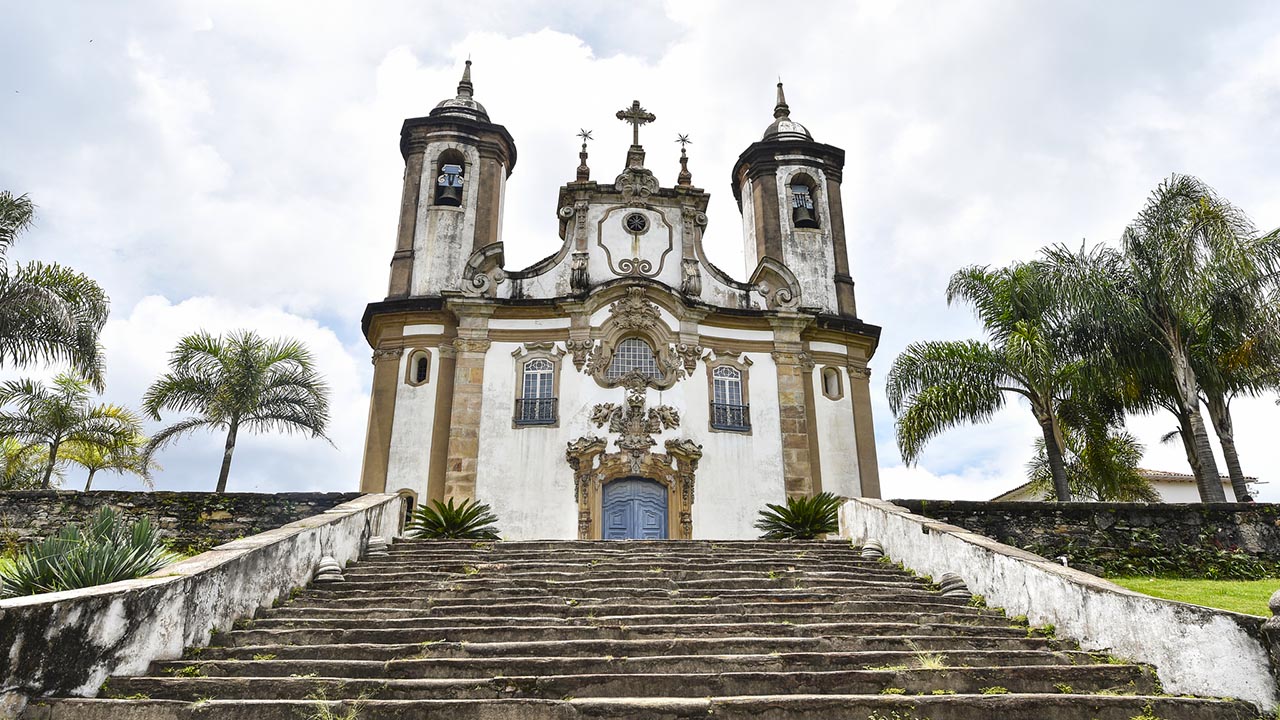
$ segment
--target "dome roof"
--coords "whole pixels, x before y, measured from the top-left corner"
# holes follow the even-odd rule
[[[463,117],[484,122],[490,122],[489,117],[483,105],[473,98],[474,90],[470,76],[471,61],[467,59],[461,82],[458,86],[456,97],[444,100],[437,104],[430,114],[434,116],[442,115]]]
[[[781,141],[790,140],[813,141],[812,136],[805,126],[791,119],[789,107],[786,102],[783,90],[783,85],[780,81],[777,85],[777,102],[774,112],[775,121],[768,126],[762,137],[762,141]]]

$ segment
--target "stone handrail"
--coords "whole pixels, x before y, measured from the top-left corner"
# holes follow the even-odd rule
[[[1253,702],[1265,712],[1273,712],[1280,702],[1280,616],[1272,620],[1146,596],[1101,579],[963,529],[916,515],[890,502],[863,498],[849,499],[840,510],[841,535],[856,542],[879,541],[887,555],[915,572],[940,577],[947,572],[958,574],[973,592],[1014,615],[1026,615],[1031,625],[1053,625],[1061,635],[1077,640],[1085,650],[1107,650],[1120,656],[1153,665],[1166,693],[1232,697]],[[1272,601],[1272,611],[1280,610],[1280,593]]]
[[[358,559],[370,536],[394,537],[399,534],[405,499],[398,495],[365,495],[319,514],[264,533],[236,540],[169,566],[150,576],[76,590],[0,600],[0,699],[51,694],[93,696],[109,675],[140,674],[154,661],[180,658],[185,648],[206,645],[214,632],[228,630],[234,622],[308,584],[322,556],[332,556],[343,564]]]

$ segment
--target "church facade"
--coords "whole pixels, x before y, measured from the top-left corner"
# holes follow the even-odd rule
[[[361,485],[366,492],[408,492],[419,500],[475,498],[492,506],[505,539],[750,538],[759,534],[752,526],[764,504],[824,491],[846,496],[880,496],[868,379],[880,329],[858,319],[846,246],[840,187],[844,152],[814,140],[806,128],[792,120],[779,83],[773,123],[740,156],[732,171],[732,190],[743,217],[747,276],[743,281],[709,263],[702,246],[709,195],[693,185],[682,143],[678,182],[664,188],[646,164],[640,128],[656,119],[636,101],[616,114],[634,130],[624,167],[601,182],[591,178],[585,132],[577,175],[558,191],[559,251],[525,269],[506,268],[501,238],[504,186],[516,163],[516,142],[475,99],[469,63],[456,93],[424,117],[405,120],[400,143],[406,166],[400,217],[387,297],[366,307],[362,328],[373,350],[374,376]]]

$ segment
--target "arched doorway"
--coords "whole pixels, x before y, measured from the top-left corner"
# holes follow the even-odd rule
[[[645,540],[668,539],[668,492],[666,487],[653,480],[636,476],[631,476],[605,483],[602,494],[602,538],[608,540],[641,539]]]

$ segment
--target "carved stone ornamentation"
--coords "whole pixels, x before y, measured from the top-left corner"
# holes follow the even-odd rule
[[[659,182],[650,170],[643,168],[628,168],[615,179],[615,188],[622,193],[624,198],[630,201],[642,200],[659,191]]]
[[[785,366],[798,366],[807,371],[812,370],[817,366],[813,358],[806,352],[774,351],[770,353],[776,365]]]
[[[463,270],[462,292],[467,297],[496,297],[497,286],[505,282],[507,276],[503,268],[503,248],[501,243],[493,243],[475,251],[468,260]]]
[[[578,371],[582,371],[587,362],[590,353],[595,344],[593,340],[588,339],[576,340],[572,340],[565,341],[565,347],[568,353],[572,354],[572,361],[575,367]]]
[[[702,346],[694,344],[682,343],[678,343],[673,346],[674,353],[680,358],[684,372],[689,375],[696,369],[696,365],[702,354],[703,350]]]
[[[491,341],[487,339],[465,338],[454,338],[453,344],[456,351],[460,352],[481,353],[485,353],[491,345]]]
[[[700,262],[695,258],[687,258],[682,261],[682,269],[681,292],[685,295],[694,298],[700,297],[702,290],[702,284],[700,268]]]
[[[846,368],[851,378],[856,378],[866,380],[870,379],[872,372],[870,368],[864,365],[851,365]]]
[[[393,359],[398,360],[404,353],[404,348],[380,348],[373,351],[371,360],[375,365],[380,361]]]
[[[632,287],[627,289],[625,297],[614,303],[611,308],[611,320],[617,327],[628,330],[649,329],[662,324],[661,318],[658,306],[649,299],[642,287]]]
[[[528,342],[522,344],[510,353],[513,357],[518,359],[532,352],[543,352],[556,358],[561,357],[567,354],[565,349],[552,342]]]
[[[584,252],[580,254],[576,252],[572,254],[570,268],[570,286],[572,291],[576,293],[584,292],[589,289],[589,285],[588,264],[589,254]]]
[[[621,405],[610,403],[594,405],[589,420],[598,427],[608,426],[608,432],[620,435],[617,441],[618,448],[630,457],[633,471],[639,475],[643,457],[656,442],[652,436],[666,429],[673,429],[679,426],[680,418],[678,411],[669,406],[660,406],[646,410],[646,395],[643,387],[628,390],[626,402]]]

